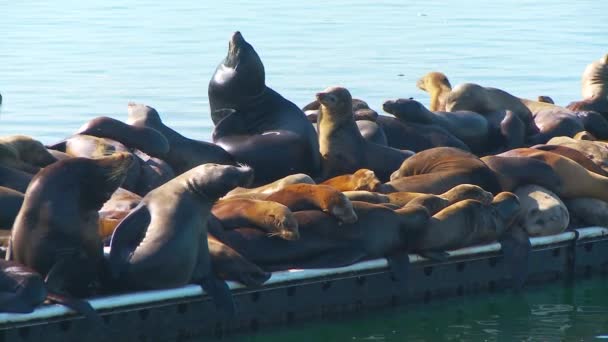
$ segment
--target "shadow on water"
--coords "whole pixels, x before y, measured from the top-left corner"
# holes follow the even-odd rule
[[[367,313],[350,314],[346,317],[299,324],[290,327],[272,328],[254,334],[233,336],[229,341],[344,341],[348,340],[353,341],[571,341],[600,340],[608,337],[608,295],[605,290],[608,284],[608,277],[585,280],[580,280],[573,284],[557,283],[551,285],[530,287],[521,293],[507,292],[450,299],[427,304],[419,304]]]

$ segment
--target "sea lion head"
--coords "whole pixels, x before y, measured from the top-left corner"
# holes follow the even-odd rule
[[[316,94],[317,99],[321,105],[321,118],[326,117],[331,118],[330,120],[336,123],[348,121],[353,121],[352,101],[352,97],[350,93],[346,88],[336,86],[327,88],[323,91]]]
[[[239,165],[237,166],[208,163],[196,167],[182,175],[187,179],[187,185],[190,190],[196,193],[214,201],[224,196],[231,190],[237,187],[247,187],[253,182],[254,172],[252,168],[246,165]]]
[[[383,110],[388,113],[393,115],[398,118],[402,120],[416,122],[420,122],[420,117],[419,113],[423,112],[428,110],[421,103],[417,101],[412,99],[401,98],[396,100],[388,100],[383,103]]]
[[[440,72],[430,72],[417,80],[416,85],[421,90],[428,92],[436,88],[446,87],[451,89],[451,85],[446,75]]]
[[[236,31],[232,36],[229,42],[228,53],[224,59],[218,66],[209,84],[208,91],[209,98],[212,114],[212,118],[216,124],[216,120],[213,117],[213,112],[219,109],[226,108],[232,108],[238,110],[243,106],[248,104],[252,99],[262,94],[266,90],[265,81],[265,72],[263,64],[257,53],[251,45],[245,40],[240,32]]]
[[[454,187],[445,193],[441,194],[441,197],[448,199],[451,203],[455,203],[462,200],[469,199],[477,200],[478,201],[485,205],[488,205],[492,203],[494,197],[493,197],[492,193],[486,191],[482,188],[476,185],[470,184],[461,184]]]
[[[381,181],[375,175],[374,171],[367,169],[358,169],[353,175],[355,182],[355,186],[353,190],[375,191],[381,185]]]
[[[297,240],[300,236],[298,228],[299,227],[298,222],[293,213],[289,209],[289,208],[281,204],[275,202],[265,201],[264,204],[264,225],[263,229],[265,229],[269,236],[276,236],[285,240]]]
[[[335,217],[343,223],[350,224],[356,222],[358,218],[357,214],[355,212],[352,204],[348,197],[341,192],[337,191],[337,192],[334,196],[330,196],[327,205],[326,203],[327,209],[322,210],[328,213]]]

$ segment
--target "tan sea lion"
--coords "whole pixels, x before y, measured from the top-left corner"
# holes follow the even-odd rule
[[[223,228],[228,229],[232,229],[240,227],[248,227],[260,229],[265,232],[270,236],[276,236],[288,240],[295,240],[299,238],[298,227],[297,222],[290,209],[286,206],[277,202],[242,198],[230,198],[220,200],[214,204],[211,210],[212,215],[219,220]]]
[[[548,141],[547,145],[556,145],[568,147],[576,150],[580,152],[604,170],[608,170],[608,143],[599,141],[579,140],[567,137],[556,137]]]
[[[25,194],[24,201],[13,225],[10,248],[7,253],[7,260],[14,260],[34,269],[50,282],[50,278],[64,285],[64,289],[56,289],[78,296],[88,295],[90,291],[89,287],[98,277],[103,264],[103,245],[98,230],[98,211],[116,189],[120,186],[133,159],[131,155],[126,153],[119,153],[111,156],[97,159],[75,158],[59,161],[46,167],[35,176]]]
[[[572,138],[576,140],[587,140],[594,141],[598,139],[594,136],[594,135],[587,131],[583,131],[574,135]]]
[[[535,185],[528,185],[517,188],[514,192],[520,200],[520,209],[517,220],[517,224],[524,228],[530,236],[541,236],[561,233],[568,227],[570,218],[567,208],[557,195],[550,191],[542,187]]]
[[[238,187],[229,192],[224,198],[239,197],[254,198],[262,199],[269,195],[278,191],[291,184],[315,184],[315,181],[310,176],[300,173],[287,176],[271,183],[254,188],[248,188]]]
[[[0,137],[0,164],[4,166],[34,174],[39,171],[41,167],[47,166],[58,160],[47,151],[42,143],[28,136],[19,135],[8,136]]]
[[[531,148],[552,152],[552,153],[556,153],[573,160],[590,171],[604,176],[608,176],[608,172],[603,169],[591,159],[589,158],[583,153],[576,149],[563,145],[536,145]]]
[[[380,180],[375,175],[374,171],[367,169],[360,169],[352,174],[347,174],[334,177],[324,181],[320,184],[331,186],[340,191],[355,191],[359,190],[370,191],[376,191],[377,187],[381,184]]]
[[[446,111],[446,105],[447,97],[451,91],[452,87],[446,75],[440,72],[429,72],[416,82],[416,86],[420,89],[430,94],[430,104],[429,109],[434,112],[437,111]]]
[[[292,211],[312,210],[317,209],[321,210],[335,217],[343,223],[352,223],[356,221],[357,217],[353,209],[351,201],[340,191],[328,185],[294,184],[289,185],[265,198],[266,201],[272,201],[280,203],[286,206]]]
[[[347,173],[351,173],[363,168],[368,168],[374,171],[380,180],[387,181],[391,173],[406,159],[411,156],[413,152],[400,150],[368,142],[362,137],[353,119],[352,106],[352,98],[349,91],[342,87],[330,87],[316,95],[321,105],[320,117],[318,122],[319,142],[319,150],[321,154],[321,163],[322,177],[326,179]]]
[[[581,78],[581,92],[583,100],[570,103],[567,107],[568,108],[575,111],[586,110],[596,111],[604,115],[608,115],[608,53],[600,59],[589,64],[585,69]]]

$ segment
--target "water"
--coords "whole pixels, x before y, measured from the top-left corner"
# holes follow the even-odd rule
[[[257,50],[266,66],[267,84],[302,107],[313,99],[315,93],[331,85],[344,85],[379,111],[383,100],[410,96],[428,104],[428,95],[415,87],[415,81],[430,70],[446,72],[453,85],[469,82],[498,87],[522,97],[549,95],[560,105],[580,98],[580,75],[587,64],[608,52],[608,1],[553,1],[547,0],[479,1],[273,1],[144,1],[97,0],[83,1],[0,1],[0,91],[5,101],[0,107],[0,135],[29,134],[48,144],[64,138],[94,116],[107,115],[125,120],[128,101],[144,102],[158,109],[166,123],[189,137],[208,140],[212,129],[207,100],[207,84],[218,63],[225,56],[231,32],[239,29]],[[605,281],[587,282],[573,290],[553,287],[519,296],[484,297],[428,306],[423,310],[396,311],[298,327],[270,335],[260,335],[253,340],[322,340],[433,340],[449,338],[469,340],[524,339],[533,335],[539,340],[571,339],[608,334],[608,298],[604,293]]]

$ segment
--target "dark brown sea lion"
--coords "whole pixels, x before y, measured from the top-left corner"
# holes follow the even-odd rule
[[[363,168],[367,168],[373,170],[380,180],[387,181],[390,175],[404,160],[414,154],[410,151],[404,151],[368,142],[362,137],[354,121],[352,111],[352,99],[349,91],[341,87],[331,87],[317,94],[317,98],[321,104],[321,113],[318,124],[319,138],[319,150],[321,154],[321,161],[322,177],[326,179],[347,173],[351,173]]]
[[[207,163],[230,164],[234,164],[234,160],[232,156],[219,146],[208,142],[190,139],[183,136],[167,126],[163,123],[158,113],[154,108],[141,104],[129,103],[128,108],[128,123],[137,127],[147,127],[152,128],[159,132],[166,138],[169,143],[169,151],[162,159],[168,163],[177,175],[189,170],[196,166]]]
[[[355,191],[359,190],[370,191],[375,191],[381,183],[372,170],[366,169],[360,169],[352,174],[347,174],[334,177],[324,181],[322,184],[331,186],[340,191]]]
[[[165,288],[181,286],[193,282],[200,284],[213,299],[223,313],[230,314],[235,313],[230,291],[226,284],[214,277],[211,268],[207,238],[207,220],[214,202],[236,186],[246,186],[253,181],[253,171],[250,167],[213,164],[204,164],[189,170],[150,192],[143,198],[141,204],[130,213],[116,228],[112,237],[109,264],[111,272],[110,286],[132,290]]]
[[[47,166],[58,160],[47,151],[42,143],[28,136],[20,135],[6,136],[0,138],[0,163],[4,166],[13,168],[33,174],[39,171],[41,167]]]
[[[289,185],[296,184],[315,184],[314,180],[308,175],[299,173],[287,176],[271,183],[254,188],[246,188],[238,187],[230,191],[224,198],[239,197],[258,199],[262,199],[269,195],[278,191]]]
[[[293,211],[312,210],[317,209],[330,214],[343,223],[353,223],[358,219],[353,209],[351,201],[340,191],[328,185],[295,184],[287,186],[281,190],[272,194],[265,198],[266,201],[272,201],[280,203],[286,206]]]
[[[560,191],[562,184],[560,177],[553,169],[553,168],[542,161],[522,156],[511,156],[500,154],[501,155],[481,157],[481,159],[495,174],[503,191],[512,191],[521,186],[529,184],[534,184],[542,186],[556,192]]]
[[[98,159],[74,158],[57,162],[45,168],[35,176],[26,192],[23,204],[13,226],[10,246],[7,255],[7,260],[14,260],[35,270],[48,279],[53,278],[65,286],[65,292],[79,296],[85,295],[90,291],[89,287],[99,275],[103,261],[103,245],[98,232],[98,211],[123,181],[132,159],[131,154],[121,153]]]
[[[319,151],[317,137],[314,128],[300,109],[265,84],[265,72],[263,63],[254,49],[237,30],[231,37],[227,56],[218,66],[209,83],[208,92],[212,120],[216,126],[213,133],[213,141],[231,154],[237,161],[252,166],[256,171],[255,184],[265,184],[294,173],[304,173],[316,176],[320,169]]]
[[[355,223],[342,225],[333,217],[320,211],[302,211],[294,213],[300,226],[300,240],[290,241],[267,237],[264,233],[257,230],[244,228],[220,233],[219,239],[236,250],[249,260],[269,271],[296,268],[321,268],[345,266],[367,259],[388,257],[391,268],[398,277],[406,278],[409,260],[405,254],[409,249],[409,242],[426,227],[429,216],[425,208],[414,206],[393,211],[382,206],[361,202],[352,202],[359,219]]]
[[[448,96],[446,102],[446,111],[469,110],[483,115],[510,110],[525,124],[527,135],[537,134],[539,129],[535,126],[531,111],[518,98],[502,90],[496,88],[486,87],[471,83],[457,85]]]
[[[532,144],[543,144],[550,140],[552,137],[565,136],[571,137],[580,132],[585,130],[584,124],[577,114],[567,109],[557,107],[553,109],[546,109],[537,111],[534,115],[534,122],[541,132],[532,136],[527,140]]]
[[[0,186],[6,187],[20,192],[25,193],[28,186],[33,177],[33,175],[27,172],[0,165]]]
[[[580,119],[584,126],[586,131],[592,134],[599,139],[604,140],[608,139],[608,119],[603,115],[596,111],[581,110],[576,112],[578,118]]]
[[[605,227],[608,220],[608,203],[594,198],[576,198],[572,199],[564,200],[571,218],[570,223],[574,228],[596,226]]]
[[[451,91],[452,87],[446,75],[440,72],[429,72],[416,82],[416,86],[420,89],[430,94],[430,104],[429,109],[434,112],[437,111],[446,111],[446,105],[447,97]]]
[[[445,146],[456,147],[465,150],[469,149],[466,144],[444,129],[435,125],[428,125],[412,123],[406,123],[394,117],[383,115],[379,115],[375,121],[386,135],[388,146],[399,149],[404,149],[416,152],[440,146]]]
[[[151,156],[162,158],[169,152],[170,146],[165,136],[155,129],[143,126],[137,126],[129,125],[118,120],[108,117],[98,117],[89,121],[77,130],[76,134],[80,134],[89,135],[102,138],[108,138],[119,142],[130,148],[135,148]]]
[[[24,199],[24,193],[14,190],[10,188],[0,186],[0,228],[5,229],[10,229],[13,225],[15,219],[20,209]]]
[[[542,187],[535,185],[528,185],[517,188],[514,192],[519,199],[521,206],[517,220],[517,224],[526,230],[529,236],[542,236],[556,234],[563,232],[568,227],[570,219],[568,210],[563,202],[552,192]]]
[[[147,194],[148,192],[165,183],[175,177],[175,173],[168,163],[161,159],[150,156],[140,151],[137,150],[133,152],[139,159],[141,170],[135,186],[135,190],[138,194],[143,195]]]
[[[248,227],[260,229],[265,232],[270,236],[276,236],[288,240],[294,240],[299,239],[298,224],[291,210],[286,206],[277,202],[242,198],[230,198],[221,200],[214,204],[211,210],[212,215],[219,221],[224,229],[232,229],[240,227]]]
[[[554,100],[549,96],[546,96],[540,95],[537,97],[537,101],[540,102],[551,104],[555,104]]]
[[[394,116],[403,121],[431,125],[436,125],[442,127],[465,143],[470,148],[475,151],[485,149],[489,136],[490,130],[488,122],[485,117],[477,113],[469,111],[437,112],[428,111],[420,102],[410,99],[386,100],[383,105],[383,109]]]
[[[236,251],[208,233],[207,238],[212,269],[218,278],[226,280],[236,281],[250,287],[255,287],[260,286],[270,278],[271,274],[264,271],[259,267],[246,259]]]
[[[407,160],[391,175],[391,181],[382,185],[379,192],[387,193],[403,191],[436,194],[441,194],[460,184],[472,184],[480,186],[485,190],[494,193],[500,192],[501,188],[493,172],[477,157],[471,153],[454,148],[446,147],[440,147],[420,152]]]

